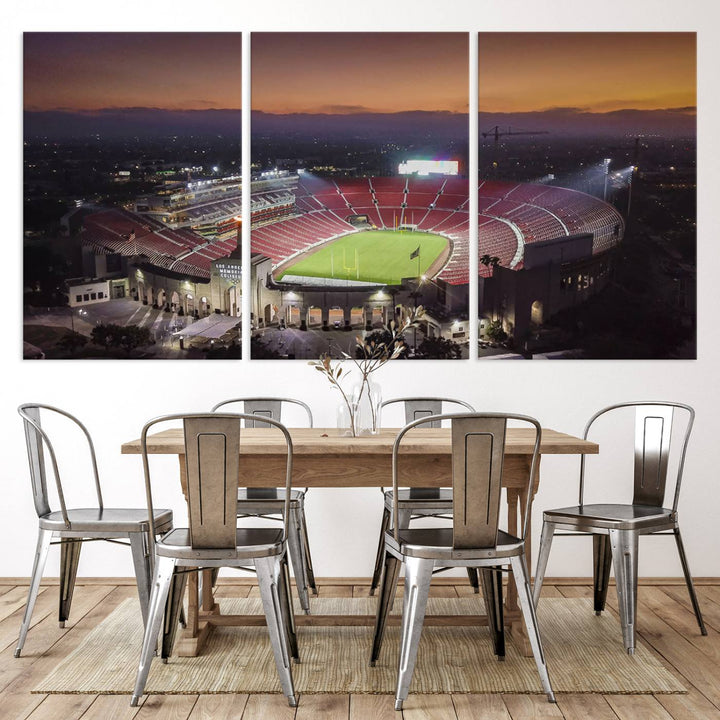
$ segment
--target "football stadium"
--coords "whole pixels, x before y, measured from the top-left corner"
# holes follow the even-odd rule
[[[468,315],[469,247],[469,213],[468,180],[454,174],[400,175],[391,177],[329,178],[301,171],[251,182],[252,327],[373,327],[390,320],[399,304],[423,303],[428,310],[425,334],[444,336],[462,343],[469,331],[448,320]],[[105,209],[81,208],[81,243],[93,266],[87,275],[126,278],[125,288],[115,282],[104,297],[116,297],[125,292],[140,302],[201,318],[216,313],[239,317],[241,313],[239,239],[242,186],[236,177],[204,183],[181,183],[155,196],[138,198],[132,207]],[[485,180],[479,186],[480,323],[500,319],[507,330],[517,336],[564,307],[578,303],[600,288],[609,274],[610,252],[624,237],[624,220],[615,207],[589,194],[550,185]]]
[[[467,284],[469,272],[468,243],[469,232],[468,179],[453,177],[426,178],[402,177],[327,180],[303,173],[296,184],[294,206],[287,206],[264,223],[253,215],[252,249],[272,259],[275,279],[311,284],[318,278],[335,279],[344,287],[348,281],[399,284],[372,278],[375,271],[385,274],[385,267],[391,265],[396,277],[417,277],[422,275],[454,285]],[[515,270],[522,269],[525,249],[530,244],[588,234],[592,235],[592,254],[600,254],[621,242],[625,223],[617,210],[606,202],[580,192],[547,185],[485,181],[479,186],[479,253],[499,259],[496,265]],[[262,192],[253,196],[253,203],[269,203],[268,194]],[[481,265],[480,274],[489,278],[492,267]],[[417,255],[410,257],[419,248],[423,267],[418,268]],[[383,253],[373,261],[373,252]]]

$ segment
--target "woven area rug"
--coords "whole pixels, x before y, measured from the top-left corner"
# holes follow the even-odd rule
[[[683,685],[641,644],[632,658],[624,652],[619,624],[609,612],[596,617],[587,599],[545,599],[540,604],[539,617],[550,676],[555,692],[626,694],[687,692]],[[521,657],[508,635],[506,662],[495,660],[487,627],[424,627],[411,693],[471,692],[476,693],[542,693],[533,658]],[[146,689],[151,694],[256,693],[280,692],[266,627],[216,628],[200,658],[171,658],[167,664],[153,661]],[[394,693],[399,642],[399,627],[388,627],[381,656],[375,668],[368,667],[373,628],[364,626],[298,627],[301,663],[292,666],[298,693]],[[39,693],[131,693],[140,653],[142,630],[137,601],[128,599],[100,624],[32,691]],[[315,599],[311,601],[314,614],[374,614],[376,599]],[[479,597],[454,599],[430,598],[428,614],[484,614],[484,605]],[[222,612],[241,614],[262,613],[260,599],[221,600]]]

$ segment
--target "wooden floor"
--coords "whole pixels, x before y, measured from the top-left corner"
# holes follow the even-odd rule
[[[307,720],[318,718],[353,720],[480,720],[530,720],[536,718],[564,718],[568,720],[691,720],[720,717],[720,586],[713,582],[697,586],[709,635],[701,638],[683,584],[644,584],[639,591],[638,631],[642,642],[648,644],[662,661],[683,679],[690,692],[686,695],[558,695],[558,705],[548,704],[542,696],[518,695],[410,695],[401,714],[393,710],[393,697],[381,695],[303,695],[297,709],[290,709],[281,695],[222,695],[146,696],[140,708],[130,708],[128,695],[32,695],[30,690],[105,617],[124,599],[134,594],[134,587],[127,581],[91,580],[77,585],[68,629],[57,628],[57,586],[47,585],[40,592],[23,657],[12,658],[28,586],[0,580],[0,719],[5,720],[178,720]],[[546,585],[545,596],[588,597],[591,589],[586,582],[565,580]],[[320,584],[320,595],[327,597],[363,596],[368,594],[367,585],[335,580],[330,584]],[[257,595],[257,586],[237,582],[220,585],[219,595],[245,597]],[[452,597],[469,594],[469,587],[446,580],[433,584],[432,594]],[[608,602],[611,613],[617,610],[612,586]]]

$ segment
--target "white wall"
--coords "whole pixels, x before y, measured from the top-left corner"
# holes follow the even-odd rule
[[[2,26],[2,75],[10,80],[2,121],[6,168],[2,181],[6,206],[3,256],[9,301],[3,320],[5,328],[0,420],[4,450],[0,478],[5,500],[0,507],[0,576],[28,575],[33,553],[36,522],[31,502],[22,429],[14,407],[27,400],[61,405],[85,420],[96,439],[107,496],[106,503],[143,504],[139,456],[119,456],[120,442],[137,437],[145,419],[164,412],[206,409],[221,398],[266,390],[301,398],[313,406],[318,425],[334,425],[336,398],[321,376],[302,362],[114,362],[23,362],[20,358],[22,316],[20,275],[21,251],[21,31],[26,30],[521,30],[670,30],[699,31],[699,357],[698,361],[612,362],[595,361],[390,364],[379,375],[386,396],[426,392],[465,397],[479,408],[535,414],[545,426],[578,434],[588,416],[600,406],[628,399],[669,398],[689,403],[697,409],[697,423],[687,462],[681,516],[691,567],[696,575],[720,575],[716,535],[719,500],[717,461],[719,432],[717,379],[720,356],[716,312],[720,298],[716,276],[720,257],[716,228],[719,105],[717,78],[719,27],[713,2],[644,0],[583,3],[571,1],[468,1],[393,3],[370,0],[352,5],[314,0],[276,3],[205,2],[199,12],[197,3],[154,4],[131,2],[105,8],[94,2],[67,2],[52,7],[43,2],[29,2]],[[335,491],[312,490],[307,506],[316,573],[321,576],[366,576],[371,573],[381,502],[378,490]],[[542,483],[535,507],[536,519],[542,508],[572,502],[576,492],[577,458],[547,457],[543,462]],[[83,552],[80,574],[104,576],[131,575],[130,555],[115,547],[88,545]],[[548,571],[552,575],[590,575],[590,545],[582,539],[557,543]],[[681,572],[669,538],[646,539],[639,568],[642,575],[676,575]],[[165,501],[181,509],[174,462],[167,460]],[[607,477],[608,490],[617,490],[620,481]],[[602,449],[612,451],[613,441],[609,437]],[[48,573],[58,572],[55,557]]]

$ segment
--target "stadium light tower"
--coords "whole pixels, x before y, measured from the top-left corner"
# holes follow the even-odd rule
[[[607,197],[608,181],[609,171],[611,160],[610,158],[604,158],[604,181],[603,200],[607,202]]]

